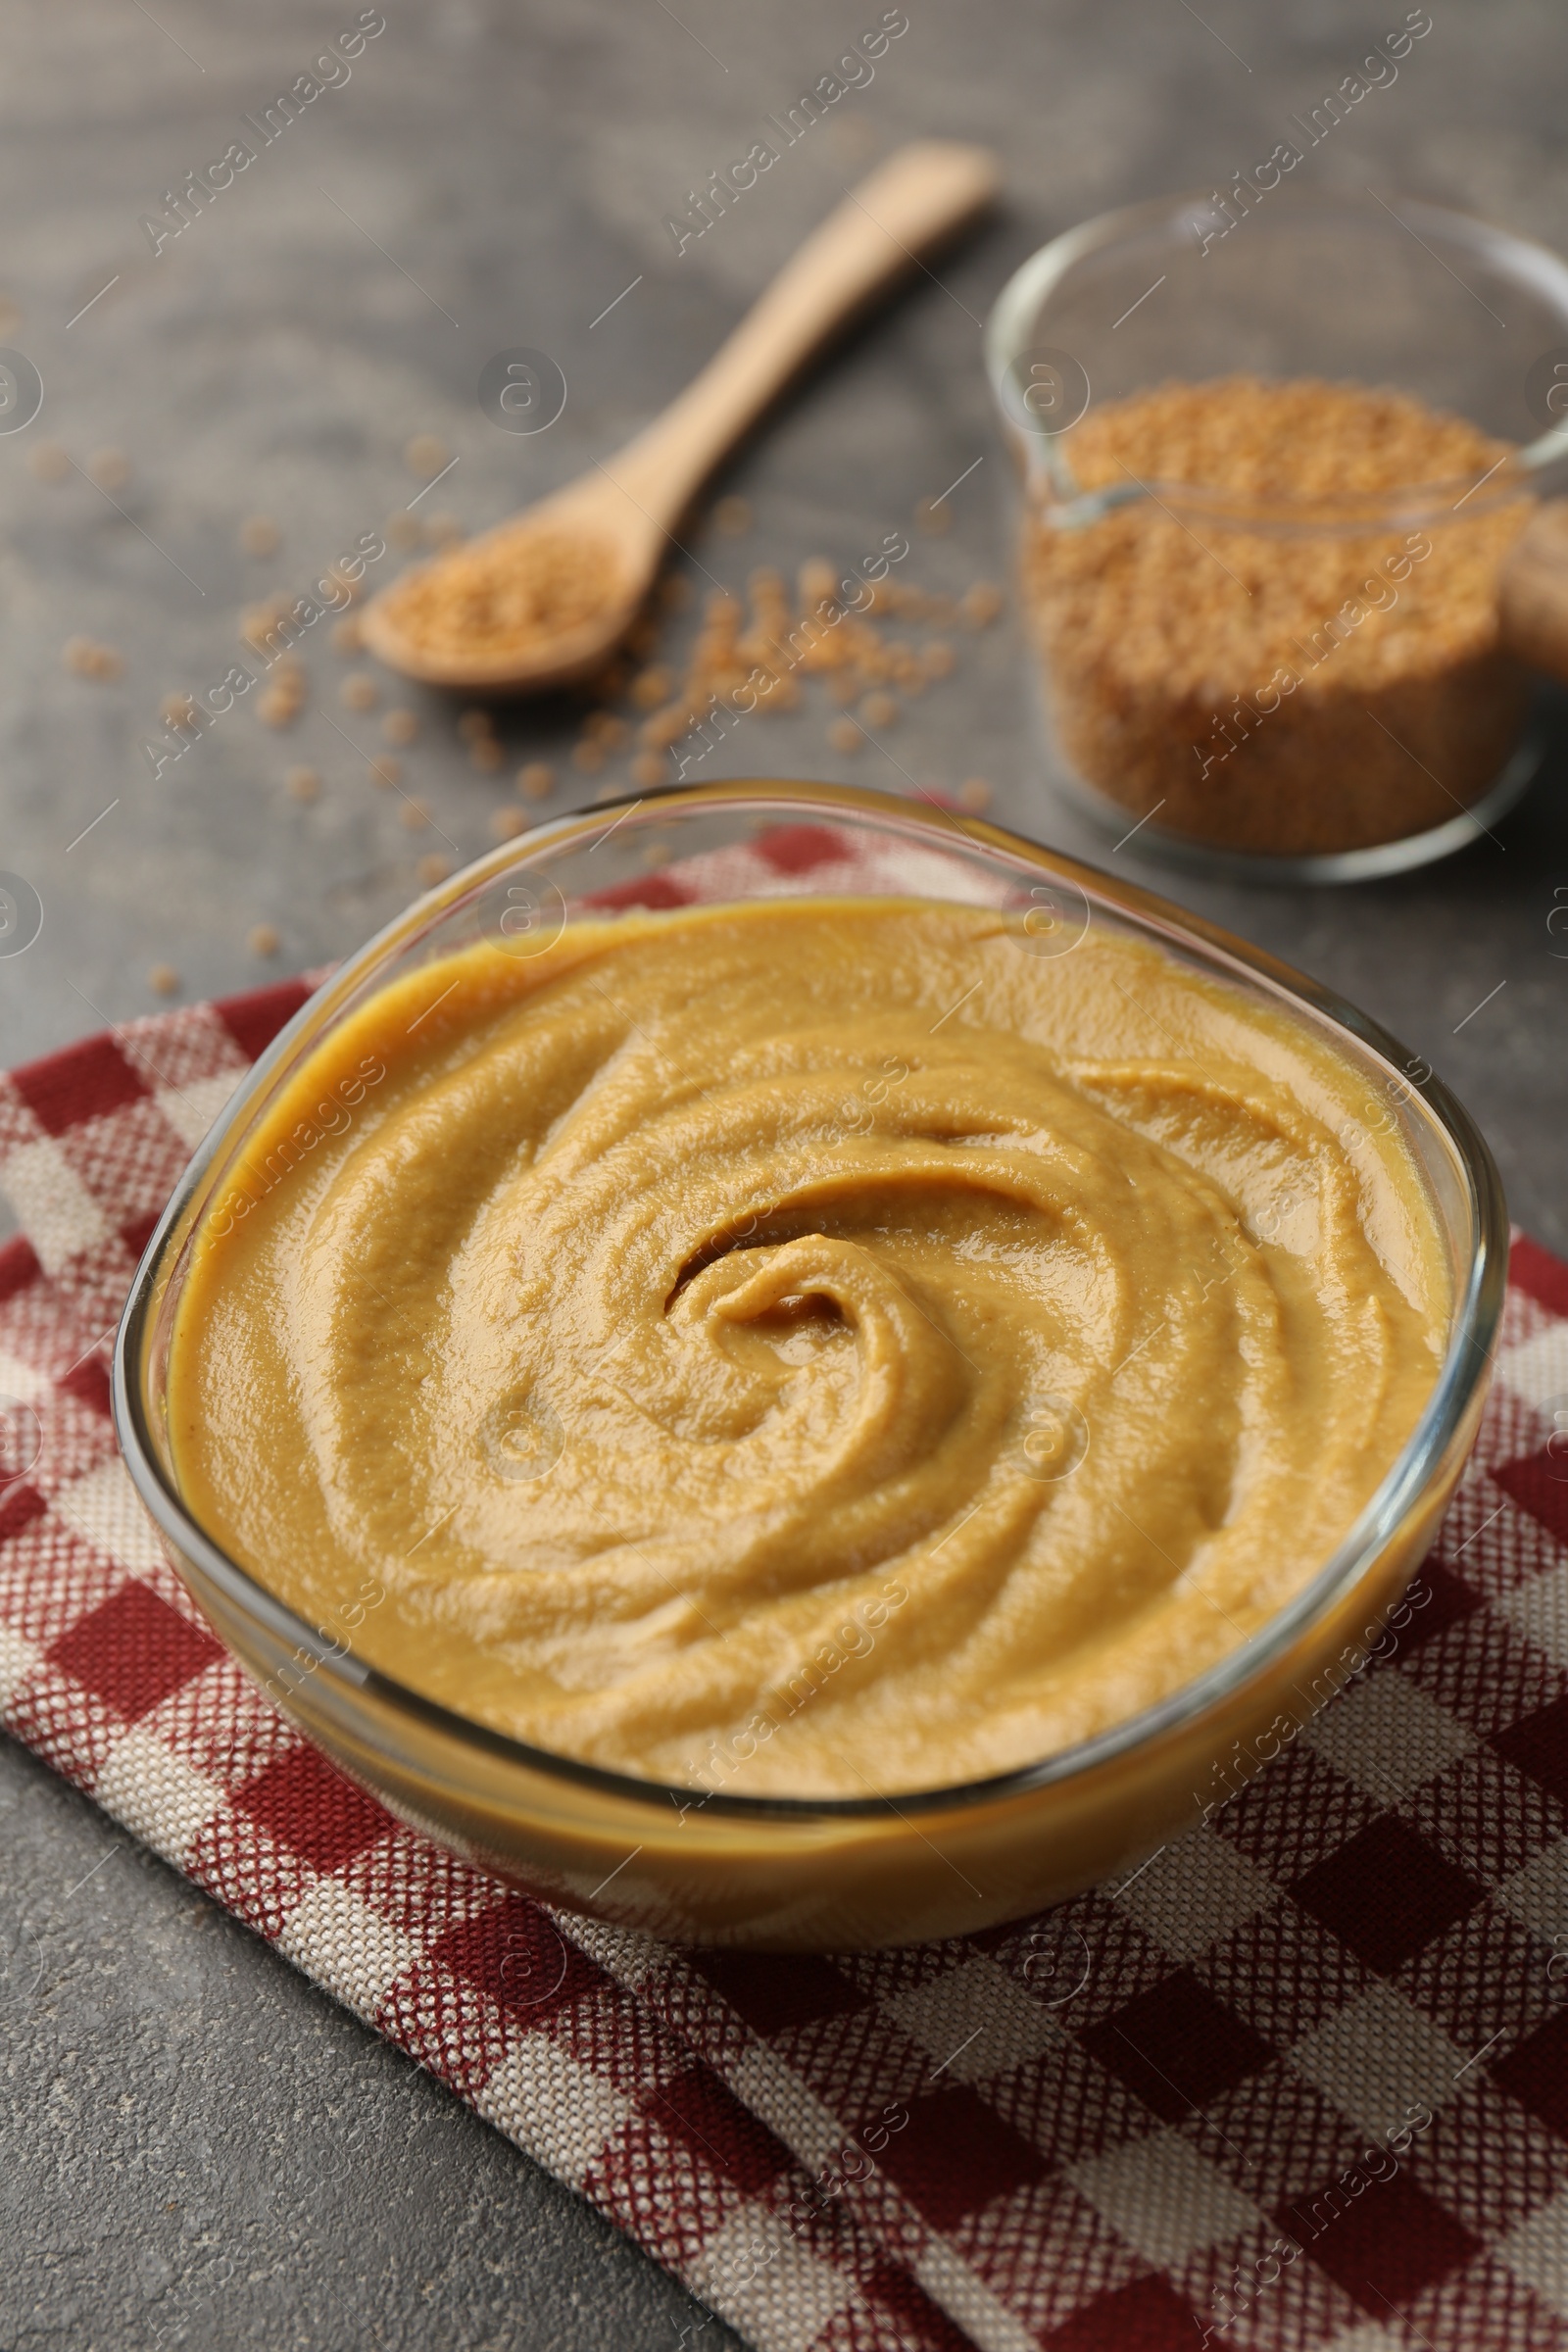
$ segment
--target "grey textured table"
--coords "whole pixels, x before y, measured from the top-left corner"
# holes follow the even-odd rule
[[[948,589],[1004,571],[1005,481],[977,364],[977,322],[1007,270],[1042,238],[1111,203],[1215,179],[1267,149],[1403,15],[1344,0],[1204,0],[907,2],[910,28],[744,201],[679,256],[664,221],[882,13],[682,0],[677,11],[598,0],[385,0],[386,30],[160,252],[139,221],[303,72],[357,9],[85,0],[35,12],[6,7],[0,342],[23,349],[45,380],[43,416],[0,443],[0,866],[26,876],[45,907],[37,944],[0,963],[0,1051],[11,1061],[157,1004],[148,973],[168,963],[188,1000],[345,952],[416,892],[420,856],[477,854],[517,760],[562,758],[573,714],[538,707],[508,717],[503,776],[478,775],[434,701],[401,777],[436,828],[414,835],[365,774],[377,721],[339,705],[337,658],[309,641],[310,703],[287,735],[237,709],[158,781],[140,751],[167,693],[215,683],[234,657],[240,604],[314,576],[416,496],[404,447],[428,433],[460,462],[428,499],[474,528],[605,454],[670,396],[839,187],[901,139],[936,130],[994,142],[1006,160],[1009,203],[996,223],[841,351],[728,471],[755,519],[734,541],[694,524],[696,561],[729,581],[757,563],[857,557],[984,458],[951,499],[952,530],[916,544],[907,576]],[[671,2347],[702,2313],[605,2224],[16,1749],[0,1751],[0,2005],[5,2022],[7,2159],[0,2171],[0,2346]],[[1568,875],[1562,751],[1499,837],[1424,875],[1358,891],[1249,895],[1137,871],[1341,987],[1430,1058],[1481,1116],[1524,1225],[1568,1248],[1561,1167],[1568,969],[1546,921]],[[1434,31],[1308,162],[1319,179],[1413,186],[1568,244],[1568,178],[1557,140],[1568,72],[1552,12],[1529,0],[1434,6]],[[987,776],[1003,817],[1102,856],[1037,798],[1027,776],[1015,650],[1006,621],[966,645],[957,674],[911,710],[889,749],[920,784]],[[497,432],[474,398],[483,361],[516,345],[552,353],[570,386],[560,422],[532,438]],[[709,772],[852,773],[900,787],[895,764],[832,754],[819,710],[766,723]],[[116,680],[70,673],[61,649],[80,634],[124,657]],[[239,524],[263,513],[280,527],[274,559],[241,553]],[[283,789],[289,762],[318,767],[325,790],[308,807]],[[129,479],[96,487],[91,458],[123,451]],[[33,469],[44,439],[74,461],[56,484]],[[246,944],[258,923],[281,935],[270,963]]]

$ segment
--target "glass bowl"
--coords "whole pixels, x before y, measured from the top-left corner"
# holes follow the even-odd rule
[[[1473,1124],[1437,1079],[1369,1021],[1286,966],[1139,890],[991,826],[861,789],[762,781],[677,788],[548,821],[457,875],[400,916],[323,984],[248,1074],[182,1179],[140,1264],[118,1335],[113,1386],[117,1429],[133,1481],[189,1591],[222,1642],[314,1741],[407,1823],[551,1903],[683,1941],[796,1950],[863,1948],[937,1937],[1025,1915],[1147,1853],[1262,1761],[1354,1670],[1425,1550],[1462,1468],[1482,1406],[1506,1274],[1506,1217],[1497,1173]],[[166,1424],[166,1375],[173,1312],[188,1269],[191,1239],[281,1088],[319,1042],[396,976],[482,936],[524,956],[581,909],[833,894],[844,891],[1020,907],[1042,954],[1070,954],[1092,925],[1156,944],[1178,960],[1307,1024],[1365,1081],[1366,1118],[1402,1134],[1428,1192],[1451,1279],[1451,1320],[1442,1371],[1416,1429],[1355,1524],[1307,1587],[1246,1645],[1153,1708],[1073,1748],[978,1784],[842,1800],[766,1797],[664,1786],[535,1749],[426,1700],[287,1607],[209,1538],[182,1500]]]
[[[1240,880],[1343,881],[1387,874],[1449,854],[1492,826],[1529,784],[1542,750],[1528,672],[1494,642],[1495,574],[1539,494],[1568,486],[1568,265],[1551,252],[1460,213],[1376,190],[1306,191],[1285,177],[1284,148],[1227,190],[1144,203],[1086,222],[1035,253],[1003,289],[986,330],[987,369],[1022,480],[1021,583],[1030,635],[1039,766],[1047,784],[1123,839],[1135,825],[1141,851]],[[1082,425],[1111,404],[1173,382],[1200,386],[1233,375],[1362,385],[1412,395],[1514,446],[1495,471],[1291,503],[1160,476],[1158,453],[1118,455],[1114,478],[1084,489]],[[1164,612],[1118,601],[1131,564],[1159,555]],[[1181,635],[1181,662],[1155,651]]]

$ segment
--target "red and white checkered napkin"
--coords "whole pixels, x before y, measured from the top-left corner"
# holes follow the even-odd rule
[[[668,1952],[632,1934],[549,1915],[392,1821],[298,1739],[199,1623],[129,1489],[108,1423],[107,1345],[139,1251],[186,1157],[243,1070],[304,996],[300,983],[123,1027],[0,1080],[0,1180],[25,1230],[0,1253],[0,1382],[10,1452],[0,1497],[0,1707],[11,1732],[612,2218],[763,2351],[1195,2351],[1204,2340],[1281,2352],[1330,2347],[1568,2347],[1568,1494],[1547,1448],[1555,1400],[1568,1396],[1568,1267],[1519,1241],[1494,1392],[1478,1451],[1388,1657],[1353,1680],[1251,1786],[1135,1874],[1034,1922],[932,1947],[838,1960]]]

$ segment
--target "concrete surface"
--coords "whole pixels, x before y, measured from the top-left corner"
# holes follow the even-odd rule
[[[399,690],[424,722],[399,781],[433,823],[409,832],[402,798],[366,780],[380,715],[344,709],[325,625],[302,647],[311,700],[286,734],[238,706],[158,780],[140,750],[169,692],[213,686],[236,657],[239,606],[285,585],[294,593],[420,492],[403,451],[431,433],[459,464],[414,510],[479,526],[605,455],[673,393],[839,188],[901,139],[937,130],[995,142],[1008,170],[1004,214],[822,368],[725,474],[754,516],[733,540],[699,518],[686,539],[699,583],[820,553],[851,560],[901,526],[916,538],[906,576],[946,589],[1005,572],[1006,480],[977,363],[978,322],[1009,268],[1044,237],[1111,203],[1214,180],[1269,144],[1404,13],[1352,0],[1255,1],[907,0],[909,29],[740,206],[678,256],[664,220],[882,13],[710,0],[635,9],[625,0],[385,0],[386,31],[158,254],[138,222],[356,19],[355,6],[75,0],[36,13],[8,0],[0,111],[0,336],[42,373],[42,416],[0,441],[0,857],[43,901],[43,932],[25,954],[0,957],[0,1054],[13,1061],[159,1004],[147,975],[167,962],[188,1001],[346,952],[415,893],[420,857],[476,855],[519,760],[563,758],[575,718],[564,705],[508,715],[502,776],[474,773],[444,706]],[[112,2346],[671,2347],[695,2307],[590,2212],[162,1869],[22,1753],[0,1752],[7,2133],[0,2347]],[[1494,843],[1399,883],[1343,891],[1241,893],[1126,865],[1331,981],[1428,1056],[1481,1117],[1524,1225],[1563,1249],[1568,943],[1546,927],[1568,885],[1560,725],[1545,776]],[[1545,0],[1434,1],[1431,35],[1309,162],[1322,179],[1414,187],[1568,245],[1568,171],[1559,142],[1568,62]],[[820,706],[743,735],[727,771],[857,775],[899,788],[986,776],[1004,817],[1102,856],[1028,781],[1017,653],[1007,621],[962,644],[958,672],[910,709],[882,755],[833,755]],[[498,432],[474,395],[483,362],[515,345],[547,350],[569,385],[560,421],[534,437]],[[123,657],[118,679],[72,675],[61,649],[81,634]],[[975,463],[941,537],[920,538],[912,515]],[[279,526],[276,558],[242,554],[239,523],[260,513]],[[308,808],[283,790],[290,762],[318,767],[325,790]],[[103,449],[124,452],[129,479],[106,493],[86,471]],[[73,460],[59,484],[33,471],[41,441]],[[259,922],[281,935],[270,959],[246,945]]]

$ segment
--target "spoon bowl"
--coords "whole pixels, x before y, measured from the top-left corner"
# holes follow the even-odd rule
[[[368,606],[361,621],[362,640],[371,654],[405,675],[427,685],[507,693],[544,691],[572,683],[601,669],[631,625],[648,592],[664,551],[664,533],[626,509],[623,494],[605,477],[589,476],[466,543],[460,554],[443,556],[407,571]],[[453,578],[470,580],[482,609],[486,584],[499,597],[562,549],[569,549],[586,570],[601,569],[605,587],[585,615],[531,627],[523,639],[500,638],[497,650],[486,653],[481,632],[461,626],[462,606],[452,602]],[[434,638],[417,627],[418,607],[427,595],[450,609],[457,624]]]

